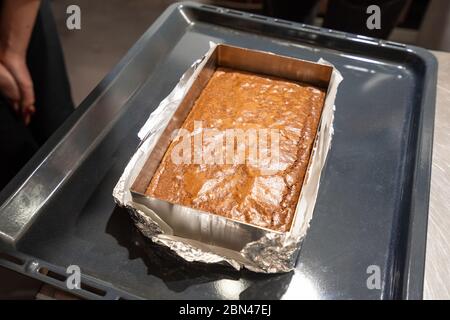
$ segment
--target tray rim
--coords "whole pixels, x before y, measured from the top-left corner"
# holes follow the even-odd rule
[[[114,68],[105,77],[83,101],[64,124],[57,130],[32,158],[12,181],[0,192],[0,211],[4,204],[10,200],[13,194],[25,184],[46,157],[50,153],[60,145],[61,139],[70,133],[84,114],[108,88],[115,79],[140,50],[148,38],[157,32],[170,16],[177,11],[181,11],[184,7],[219,13],[226,16],[236,17],[235,11],[239,13],[239,18],[254,22],[280,26],[290,29],[300,30],[309,33],[324,34],[328,37],[367,44],[405,52],[419,58],[426,66],[421,109],[418,120],[416,158],[413,175],[411,204],[408,233],[408,241],[410,245],[407,249],[405,257],[404,276],[401,292],[394,292],[393,298],[398,297],[409,300],[422,299],[423,294],[428,214],[431,180],[431,172],[436,94],[437,88],[437,73],[438,63],[436,57],[429,51],[420,47],[353,34],[264,16],[210,5],[188,1],[171,4],[144,33]],[[53,265],[30,255],[23,254],[16,250],[16,245],[22,234],[29,228],[28,224],[16,238],[3,234],[0,228],[0,252],[4,252],[12,256],[16,256],[25,261],[23,266],[18,266],[5,260],[0,259],[0,265],[17,272],[24,274],[68,291],[64,284],[55,283],[54,279],[37,274],[30,266],[36,265],[48,266],[49,270],[61,271],[62,267]],[[112,285],[105,287],[102,280],[88,276],[87,277],[94,287],[104,287],[107,293],[103,298],[108,299],[121,297],[134,299],[139,297],[116,288]],[[78,295],[87,298],[95,298],[87,291],[80,290]]]

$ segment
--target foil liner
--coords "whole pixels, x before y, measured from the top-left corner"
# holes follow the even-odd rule
[[[141,141],[137,150],[129,162],[113,191],[113,196],[117,204],[127,208],[136,226],[142,234],[156,243],[169,248],[179,256],[189,262],[196,262],[228,264],[238,270],[244,267],[254,272],[269,273],[289,272],[294,268],[302,243],[310,224],[312,217],[320,183],[320,178],[331,144],[333,133],[333,124],[335,108],[334,103],[338,87],[343,78],[337,69],[321,58],[317,63],[333,67],[320,123],[311,154],[311,158],[297,205],[294,219],[290,232],[283,233],[267,231],[259,240],[249,242],[239,251],[229,249],[208,244],[195,240],[174,235],[172,228],[153,210],[141,203],[135,201],[130,190],[166,127],[202,69],[218,45],[210,42],[210,50],[200,59],[194,62],[181,78],[179,82],[173,90],[150,116],[137,135]]]

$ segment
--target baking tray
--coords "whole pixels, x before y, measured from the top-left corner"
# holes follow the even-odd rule
[[[205,5],[187,2],[170,6],[136,44],[17,176],[0,194],[0,231],[1,265],[67,290],[64,282],[66,266],[73,264],[80,266],[83,274],[83,289],[75,292],[82,297],[116,299],[142,298],[163,299],[289,299],[314,298],[329,299],[417,299],[422,297],[437,67],[436,59],[425,49]],[[209,48],[209,41],[261,50],[312,61],[322,58],[334,64],[344,77],[336,101],[335,134],[322,179],[312,224],[302,248],[295,271],[286,274],[260,275],[245,271],[237,272],[226,267],[184,263],[165,250],[149,243],[133,227],[127,212],[115,206],[111,191],[138,144],[137,132],[151,112],[171,90],[188,67]],[[381,289],[367,288],[368,267],[379,266],[381,278]]]

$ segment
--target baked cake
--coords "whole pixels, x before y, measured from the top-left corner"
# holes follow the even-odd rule
[[[284,232],[290,230],[320,119],[326,93],[323,89],[308,85],[275,77],[250,73],[227,68],[218,68],[198,97],[182,126],[183,132],[189,132],[192,137],[210,129],[216,130],[219,138],[229,131],[246,134],[245,145],[245,161],[230,161],[226,148],[226,142],[219,142],[215,147],[223,148],[222,153],[215,153],[213,163],[203,161],[202,155],[194,152],[188,156],[183,153],[184,162],[174,161],[173,154],[181,140],[181,136],[171,142],[146,191],[146,195],[172,203],[189,207],[268,229]],[[278,140],[277,157],[266,157],[267,162],[250,161],[250,146],[259,140],[251,140],[249,132],[257,132],[259,137],[265,132],[278,135],[269,135],[266,146],[271,146],[273,141]],[[231,145],[235,154],[239,154],[239,144],[237,139]],[[193,137],[191,144],[191,150],[204,150],[205,146],[195,149]],[[257,146],[266,151],[270,147]],[[261,153],[257,153],[256,160],[260,160]]]

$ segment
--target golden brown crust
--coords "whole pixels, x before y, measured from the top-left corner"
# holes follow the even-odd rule
[[[173,149],[179,141],[172,142],[147,189],[146,194],[172,203],[179,204],[255,225],[283,232],[289,230],[291,225],[316,133],[324,103],[325,93],[322,89],[274,77],[260,75],[224,68],[218,68],[198,98],[182,127],[192,132],[194,128],[194,121],[202,121],[203,128],[215,128],[222,132],[228,129],[240,129],[244,131],[254,129],[273,129],[279,133],[279,170],[272,172],[261,171],[259,167],[248,163],[230,164],[224,159],[225,164],[176,164],[172,161],[171,154]]]

